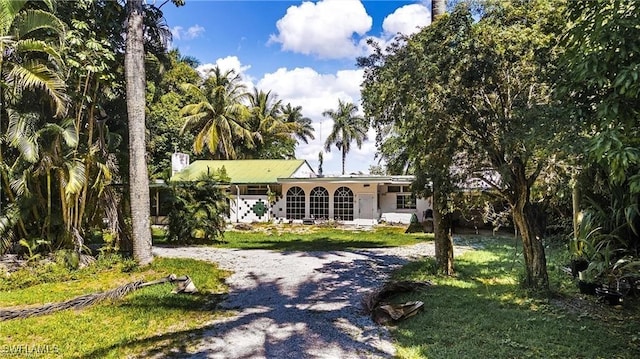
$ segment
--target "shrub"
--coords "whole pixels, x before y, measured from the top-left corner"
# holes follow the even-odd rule
[[[227,198],[216,177],[209,177],[193,182],[179,182],[172,185],[171,209],[168,215],[168,231],[167,240],[185,243],[193,243],[209,241],[214,241],[223,235],[225,224],[225,217],[228,210]]]

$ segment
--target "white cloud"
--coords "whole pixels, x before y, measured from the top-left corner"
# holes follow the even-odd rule
[[[281,68],[274,72],[265,74],[255,85],[260,89],[273,91],[285,103],[290,103],[295,106],[301,106],[304,115],[312,119],[316,138],[308,144],[301,143],[298,147],[296,153],[297,157],[308,161],[316,171],[318,163],[318,153],[324,149],[324,142],[332,129],[333,123],[331,119],[321,116],[325,110],[337,108],[338,99],[355,103],[361,112],[360,99],[360,85],[363,79],[363,70],[342,70],[334,73],[322,74],[311,68],[306,67],[291,69]],[[364,143],[361,150],[354,145],[346,158],[346,172],[368,172],[369,165],[373,164],[376,151],[375,144],[375,130],[369,129],[369,140]],[[334,145],[329,153],[324,152],[324,174],[341,174],[341,155]]]
[[[317,56],[321,58],[351,58],[363,54],[364,50],[361,43],[353,38],[355,34],[362,36],[372,28],[372,19],[366,12],[365,8],[359,0],[321,0],[316,3],[305,1],[301,5],[289,7],[285,16],[277,21],[278,35],[270,35],[270,43],[280,43],[282,50]]]
[[[204,78],[209,77],[209,73],[217,66],[224,72],[230,70],[234,70],[236,74],[240,75],[243,81],[241,82],[248,88],[253,88],[253,79],[245,72],[252,67],[249,65],[243,65],[240,60],[237,56],[228,56],[224,58],[219,58],[213,63],[208,63],[199,65],[196,69],[200,75]]]
[[[429,25],[431,22],[431,14],[429,9],[425,6],[421,4],[413,4],[409,5],[406,5],[399,8],[385,18],[382,26],[384,31],[387,36],[391,37],[399,33],[409,35],[418,32],[420,28]]]
[[[171,28],[171,33],[174,40],[190,40],[196,38],[200,36],[205,32],[205,28],[197,24],[192,26],[185,30],[182,26],[176,26]]]

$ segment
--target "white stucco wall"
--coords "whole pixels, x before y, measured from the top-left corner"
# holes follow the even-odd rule
[[[266,195],[253,195],[241,194],[239,201],[235,202],[235,196],[232,196],[230,210],[230,222],[253,222],[286,221],[286,194],[289,189],[296,186],[302,188],[305,194],[305,209],[304,218],[310,218],[310,193],[316,187],[323,187],[328,191],[329,219],[338,219],[334,210],[334,196],[337,189],[344,186],[350,189],[353,193],[353,221],[357,222],[360,220],[377,222],[383,214],[404,214],[403,219],[408,214],[415,214],[419,221],[423,221],[425,211],[431,208],[431,199],[416,199],[416,209],[398,209],[396,198],[398,194],[408,194],[404,192],[388,192],[386,185],[364,180],[353,181],[339,179],[335,180],[306,180],[302,176],[299,181],[290,181],[279,184],[271,185],[271,190],[279,194],[271,206],[267,203],[268,199]],[[269,212],[260,216],[255,213],[254,206],[261,201]]]
[[[334,196],[337,189],[341,187],[347,187],[352,191],[354,196],[353,201],[353,212],[354,220],[360,218],[376,219],[379,218],[379,212],[377,208],[377,195],[375,183],[354,183],[332,182],[308,182],[306,183],[284,183],[282,187],[282,194],[286,199],[286,194],[289,189],[296,186],[302,188],[305,193],[305,200],[306,206],[305,215],[306,219],[310,217],[309,202],[310,204],[310,193],[316,187],[322,187],[326,189],[329,195],[329,217],[335,220],[334,205]],[[284,219],[286,215],[286,204],[283,199],[282,206],[283,211],[281,215]]]
[[[398,193],[386,193],[380,195],[380,210],[381,214],[388,213],[395,213],[416,214],[418,221],[424,221],[424,215],[426,210],[431,209],[431,200],[429,197],[428,199],[418,198],[416,200],[416,209],[407,209],[397,208],[397,199]]]
[[[233,197],[230,204],[230,222],[242,222],[246,223],[257,222],[267,222],[273,215],[269,206],[267,196],[265,195],[241,195],[239,198]],[[255,207],[257,203],[262,203],[266,209],[262,215],[258,214],[257,207]]]

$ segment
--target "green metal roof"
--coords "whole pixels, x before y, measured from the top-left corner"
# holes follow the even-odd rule
[[[194,162],[178,173],[171,177],[171,181],[192,181],[200,178],[209,172],[218,170],[224,167],[231,183],[238,184],[261,184],[276,183],[278,178],[285,178],[290,177],[306,162],[303,160],[199,160]]]

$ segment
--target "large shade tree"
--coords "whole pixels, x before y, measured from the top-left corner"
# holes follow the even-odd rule
[[[433,16],[439,19],[410,38],[402,36],[385,51],[377,47],[371,56],[359,59],[360,65],[365,67],[365,80],[362,91],[365,114],[372,119],[377,131],[377,142],[379,153],[393,173],[411,173],[415,175],[414,191],[433,198],[433,218],[438,272],[449,275],[453,274],[453,242],[450,229],[452,208],[448,193],[452,192],[456,181],[450,170],[453,164],[457,138],[454,131],[450,126],[451,114],[447,112],[445,101],[452,88],[447,85],[454,73],[441,70],[451,66],[452,56],[442,56],[450,51],[449,44],[464,41],[472,21],[467,12],[457,11],[451,16],[442,17],[441,8],[433,10]]]
[[[439,21],[402,43],[398,43],[363,63],[369,67],[363,95],[366,113],[391,123],[397,128],[392,138],[403,146],[413,146],[419,138],[414,135],[414,130],[424,137],[423,144],[407,154],[418,170],[425,166],[441,176],[447,167],[450,173],[481,180],[494,189],[494,193],[509,204],[513,218],[522,239],[526,275],[524,284],[531,288],[548,289],[545,252],[540,232],[535,224],[536,212],[531,202],[531,189],[542,170],[548,165],[549,151],[560,138],[559,122],[550,111],[550,75],[556,62],[555,42],[562,23],[554,8],[560,4],[539,1],[510,3],[486,3],[480,21],[474,22],[466,4],[459,5],[451,16],[444,15]],[[437,31],[438,23],[446,28]]]
[[[323,112],[323,116],[331,118],[334,121],[331,132],[325,142],[325,150],[330,151],[333,144],[341,151],[342,167],[342,174],[345,174],[345,169],[346,155],[350,152],[352,142],[355,142],[358,148],[361,148],[362,144],[368,138],[367,133],[369,126],[369,122],[365,120],[362,116],[357,113],[358,109],[356,105],[352,103],[344,101],[340,99],[338,105],[338,109],[330,109]]]

